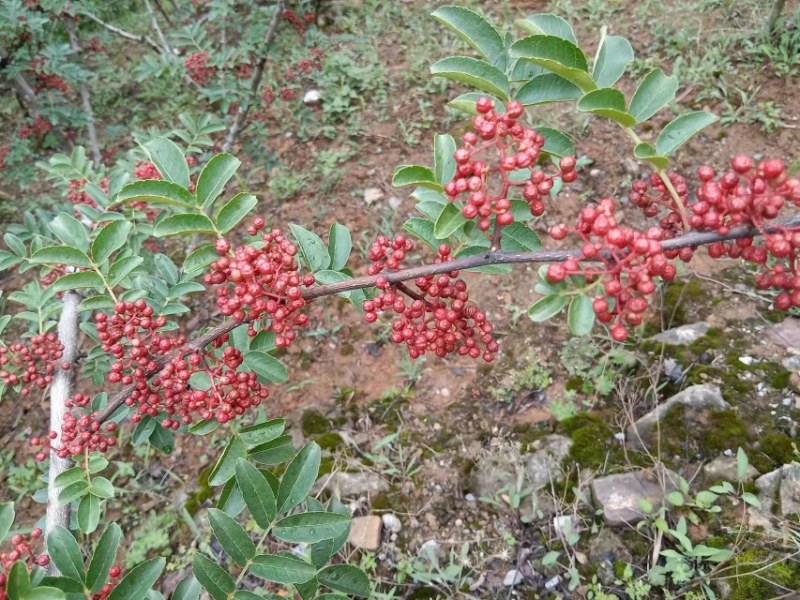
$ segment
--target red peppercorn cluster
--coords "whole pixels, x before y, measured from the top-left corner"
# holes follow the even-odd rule
[[[666,209],[666,215],[658,222],[664,233],[664,240],[685,233],[685,228],[681,214],[685,214],[689,203],[689,190],[685,179],[676,172],[670,172],[667,177],[681,204],[680,208],[676,204],[676,200],[660,176],[656,173],[652,173],[649,180],[638,180],[633,182],[629,198],[632,204],[643,210],[644,217],[652,218],[656,217],[662,209]]]
[[[32,530],[27,539],[22,534],[15,534],[11,538],[12,549],[8,552],[0,553],[0,563],[3,571],[0,575],[0,600],[8,600],[6,588],[8,581],[7,574],[13,564],[19,560],[24,560],[29,572],[34,566],[45,567],[50,563],[50,559],[48,555],[44,553],[37,554],[32,548],[42,537],[43,533],[41,529],[37,528]]]
[[[198,418],[225,423],[245,413],[250,408],[258,405],[269,396],[268,389],[258,382],[256,374],[251,372],[236,372],[244,361],[241,352],[229,345],[220,355],[193,353],[187,357],[181,356],[174,358],[151,382],[151,388],[161,394],[158,399],[148,398],[147,404],[140,407],[140,412],[156,418],[162,412],[170,415],[160,423],[166,428],[176,429],[182,424],[189,424]],[[190,378],[199,373],[204,373],[210,382],[208,389],[195,389],[190,386]]]
[[[34,80],[35,80],[34,90],[37,94],[46,89],[53,89],[65,94],[69,93],[69,88],[63,78],[47,71],[47,60],[44,56],[30,61],[30,66],[33,71]]]
[[[378,278],[376,285],[381,292],[374,298],[364,302],[365,320],[369,323],[376,322],[380,313],[391,311],[397,315],[392,325],[393,332],[390,338],[392,342],[406,345],[410,356],[416,358],[430,352],[442,357],[454,352],[474,358],[482,357],[487,363],[493,360],[498,346],[492,335],[493,328],[483,312],[469,300],[466,282],[458,278],[459,272],[453,271],[448,273],[417,278],[414,282],[418,292],[408,288],[403,284],[393,284],[383,277]],[[369,257],[371,264],[368,272],[373,275],[385,271],[396,270],[409,251],[413,249],[413,243],[401,234],[392,239],[380,235],[370,248]],[[440,245],[436,264],[452,261],[450,246]]]
[[[214,78],[217,71],[216,67],[208,66],[209,54],[207,51],[192,53],[185,59],[184,64],[191,79],[201,86],[206,85],[210,79]]]
[[[63,346],[54,333],[49,333],[34,336],[25,342],[19,342],[0,347],[0,381],[10,387],[20,385],[19,396],[26,396],[33,388],[44,389],[50,384],[63,352]]]
[[[788,176],[784,163],[777,159],[764,160],[757,164],[748,156],[738,155],[731,160],[731,169],[717,176],[710,166],[701,166],[696,173],[701,184],[697,192],[698,202],[691,206],[692,215],[690,219],[692,226],[726,233],[734,226],[749,225],[761,229],[763,242],[757,243],[753,237],[712,244],[708,248],[709,255],[714,258],[726,257],[737,258],[765,267],[764,272],[756,276],[756,288],[761,289],[774,289],[781,290],[775,300],[775,306],[782,311],[800,305],[800,275],[797,270],[800,253],[800,228],[779,228],[770,232],[763,231],[766,224],[777,218],[788,202],[800,207],[800,181]]]
[[[51,123],[40,115],[36,115],[32,125],[26,123],[21,126],[17,133],[17,137],[20,139],[27,139],[34,136],[43,136],[52,129]]]
[[[510,102],[501,116],[495,109],[493,101],[483,96],[476,103],[477,113],[472,122],[473,129],[462,136],[463,146],[457,149],[454,156],[457,166],[454,179],[445,186],[445,191],[452,202],[463,195],[462,215],[468,219],[477,219],[477,226],[482,230],[488,230],[491,225],[491,217],[495,216],[497,227],[509,225],[514,221],[511,205],[510,191],[513,186],[523,187],[523,196],[528,203],[532,214],[539,217],[544,211],[543,197],[548,195],[553,185],[553,177],[535,167],[546,140],[533,129],[525,127],[517,121],[524,111],[522,104],[516,101]],[[572,156],[561,160],[559,177],[566,183],[576,181],[576,161]],[[511,179],[511,173],[521,169],[531,169],[530,177],[521,181]],[[492,155],[491,163],[477,158],[485,153]]]
[[[223,238],[217,239],[216,250],[222,257],[210,265],[210,272],[203,278],[207,284],[217,285],[217,303],[222,314],[239,322],[270,318],[270,324],[265,328],[276,333],[275,343],[279,347],[287,347],[296,337],[296,328],[308,325],[308,316],[300,311],[308,302],[302,298],[302,289],[314,285],[314,276],[298,274],[298,265],[295,259],[297,248],[278,229],[262,235],[263,246],[243,245],[232,249],[229,241]],[[257,235],[265,226],[264,220],[258,217],[248,230],[251,235]],[[255,336],[255,330],[252,326],[248,332]]]
[[[654,226],[644,233],[619,225],[614,215],[615,205],[611,199],[604,199],[596,205],[587,206],[581,210],[577,224],[573,231],[581,237],[583,244],[580,257],[548,266],[546,277],[552,283],[562,282],[569,275],[585,275],[588,284],[602,285],[602,293],[593,299],[593,307],[598,321],[609,324],[612,337],[618,341],[625,341],[628,336],[628,328],[641,324],[644,313],[656,288],[655,279],[672,280],[676,274],[676,269],[662,248],[661,241],[664,237],[664,230]],[[553,239],[563,239],[570,231],[563,225],[556,225],[549,230]],[[582,260],[599,262],[598,266],[582,265]]]
[[[141,160],[137,160],[133,171],[135,176],[139,179],[144,180],[159,180],[162,178],[156,167],[152,162]]]
[[[61,426],[60,444],[55,442],[59,437],[57,432],[51,431],[46,438],[35,437],[31,439],[31,446],[41,448],[34,458],[38,461],[44,461],[47,457],[47,451],[54,451],[59,458],[77,457],[88,452],[98,451],[104,452],[109,448],[116,445],[116,436],[117,424],[113,422],[101,424],[98,419],[97,413],[91,413],[86,410],[91,400],[87,395],[77,394],[65,404],[69,408],[77,408],[78,410],[65,414]]]
[[[306,27],[314,23],[316,18],[314,12],[305,12],[302,17],[292,10],[288,9],[284,9],[282,17],[294,27],[298,35],[304,35],[305,33]]]

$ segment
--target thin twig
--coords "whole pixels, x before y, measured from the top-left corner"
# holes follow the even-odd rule
[[[379,278],[384,278],[393,284],[426,276],[491,265],[504,264],[560,262],[581,256],[582,250],[566,250],[561,251],[505,252],[492,252],[442,263],[424,265],[377,275],[359,277],[344,281],[303,290],[303,299],[309,300],[353,290],[374,287]],[[753,237],[787,228],[800,227],[800,214],[796,214],[761,229],[745,226],[732,229],[726,234],[696,231],[662,242],[662,249],[669,250],[711,244],[717,242]],[[148,376],[156,375],[172,358],[201,350],[208,344],[244,323],[231,320],[210,329],[182,347],[157,361],[155,369],[149,372]],[[95,418],[101,423],[109,419],[112,415],[130,396],[134,390],[134,386],[130,385],[118,392]]]
[[[149,0],[144,0],[145,6],[150,18],[152,27],[154,29],[162,47],[164,54],[169,55],[175,54],[174,53],[161,29]]]
[[[89,11],[83,10],[80,14],[88,18],[108,30],[124,38],[141,43],[144,43],[160,53],[162,49],[153,39],[146,35],[132,33],[104,21]]]
[[[90,93],[85,81],[82,81],[79,88],[83,109],[86,117],[89,140],[95,168],[100,168],[102,164],[102,155],[100,149],[96,130]],[[74,21],[66,20],[70,46],[78,56],[81,52],[81,48],[78,41],[76,27]]]
[[[270,48],[278,32],[284,5],[284,0],[278,0],[272,20],[265,38],[261,58],[258,63],[252,79],[249,98],[238,106],[233,122],[225,135],[222,147],[222,152],[229,152],[241,132],[251,107],[257,99]]]
[[[80,296],[73,292],[65,292],[63,299],[63,304],[58,326],[58,338],[63,346],[60,362],[68,364],[70,368],[65,370],[59,366],[50,389],[50,430],[60,434],[63,420],[68,411],[66,405],[72,393],[75,375],[75,363],[77,352],[79,309]],[[50,455],[47,491],[46,521],[44,539],[57,526],[68,527],[70,514],[69,504],[61,506],[58,498],[59,490],[55,484],[56,477],[71,467],[71,463],[68,459],[59,457],[52,449]]]

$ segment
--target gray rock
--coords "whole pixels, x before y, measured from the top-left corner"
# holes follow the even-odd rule
[[[389,531],[393,533],[399,533],[402,529],[402,523],[398,517],[393,513],[384,513],[382,517],[383,526]]]
[[[781,477],[782,467],[761,476],[755,480],[755,485],[758,491],[758,497],[761,504],[761,509],[768,513],[772,512],[781,482]]]
[[[712,484],[721,481],[727,481],[734,482],[738,480],[738,470],[737,461],[735,457],[720,456],[706,464],[703,468],[704,476],[706,484]],[[748,467],[743,481],[748,481],[758,476],[758,470],[748,463]]]
[[[381,517],[372,515],[371,516],[355,517],[352,520],[351,528],[348,540],[353,546],[370,551],[377,551],[380,547],[380,542],[382,523]]]
[[[667,330],[649,338],[653,341],[670,345],[688,345],[704,336],[711,327],[709,323],[703,321],[695,323],[684,325]]]
[[[779,492],[780,514],[785,517],[793,514],[800,515],[800,463],[793,462],[782,467],[782,477]]]
[[[318,480],[313,489],[314,493],[326,490],[338,495],[343,498],[350,498],[373,494],[377,494],[388,490],[389,486],[382,478],[374,473],[368,471],[352,472],[342,472],[339,471],[323,476]]]
[[[558,481],[561,477],[561,462],[568,456],[573,443],[569,437],[554,434],[544,438],[534,445],[535,451],[527,455],[525,466],[530,486],[537,490],[550,485],[551,479]]]
[[[322,99],[320,92],[317,90],[308,90],[304,95],[303,99],[303,103],[307,105],[315,105],[320,103]]]
[[[610,475],[593,480],[591,484],[592,494],[596,508],[602,509],[605,520],[608,525],[614,526],[634,524],[646,517],[641,507],[642,502],[647,502],[655,508],[661,504],[665,495],[676,489],[679,479],[678,475],[667,469],[663,469],[663,487],[660,483],[655,471],[650,469],[633,472]]]
[[[639,419],[626,430],[626,437],[634,450],[643,450],[642,445],[651,446],[655,440],[657,425],[675,406],[682,405],[692,412],[697,413],[708,411],[728,410],[732,407],[724,400],[718,386],[709,384],[701,384],[688,387],[670,398],[650,412]]]
[[[755,481],[762,510],[766,512],[775,512],[783,517],[794,514],[800,514],[800,463],[792,462],[760,477]]]
[[[367,205],[371,205],[375,202],[384,198],[384,193],[380,188],[373,187],[369,188],[366,188],[364,192],[364,201]]]
[[[523,581],[523,576],[521,572],[516,569],[511,569],[513,570],[508,571],[504,578],[503,583],[504,586],[509,587],[515,586]]]

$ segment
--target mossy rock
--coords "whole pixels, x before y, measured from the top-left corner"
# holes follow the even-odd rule
[[[331,426],[331,421],[316,409],[305,410],[301,418],[301,430],[304,436],[309,437],[316,435],[328,433]]]
[[[344,443],[340,435],[335,432],[328,432],[315,436],[314,441],[324,450],[333,451],[342,446]]]
[[[668,322],[670,327],[674,327],[687,324],[699,320],[699,313],[713,305],[718,296],[709,294],[701,280],[697,278],[675,281],[666,286],[663,296],[663,313]]]
[[[665,415],[660,425],[661,450],[668,456],[711,458],[717,456],[726,449],[747,448],[751,438],[747,425],[734,410],[719,410],[704,412],[693,411],[679,403]]]
[[[583,467],[597,468],[607,464],[622,463],[624,458],[621,448],[611,440],[613,433],[603,418],[586,412],[564,420],[559,424],[565,434],[569,436],[573,442],[568,459]]]
[[[728,579],[733,588],[730,600],[752,600],[782,597],[788,592],[800,590],[800,564],[791,560],[781,560],[783,556],[771,554],[762,548],[752,548],[739,553],[734,557],[735,577]]]
[[[762,435],[759,440],[758,449],[750,458],[751,463],[762,473],[766,473],[780,467],[785,464],[791,463],[794,459],[793,439],[789,436],[782,433],[773,431]]]

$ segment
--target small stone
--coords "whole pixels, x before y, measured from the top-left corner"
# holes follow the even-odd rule
[[[723,452],[723,456],[727,458],[730,458],[734,456],[734,453],[732,449],[725,449]]]
[[[624,442],[625,440],[625,434],[622,432],[618,432],[614,434],[614,439],[620,442]]]
[[[512,587],[517,585],[522,582],[524,577],[520,571],[516,569],[511,569],[513,570],[508,571],[504,578],[503,585],[507,587]]]
[[[662,332],[649,338],[654,341],[670,345],[688,345],[699,339],[705,335],[711,326],[708,322],[702,321],[694,323],[680,326]]]
[[[402,529],[402,523],[398,517],[393,513],[384,513],[381,518],[384,526],[389,532],[395,533],[399,533]]]
[[[343,498],[352,498],[367,494],[376,494],[388,490],[388,484],[378,475],[369,471],[353,472],[336,471],[328,475],[320,477],[313,488],[315,493],[323,490],[327,490],[335,493]]]
[[[707,463],[703,468],[704,476],[706,484],[713,484],[722,481],[738,481],[738,460],[734,457],[721,456]],[[749,464],[743,480],[746,481],[753,479],[758,475],[758,470]]]
[[[473,494],[471,493],[469,493],[465,495],[464,499],[468,502],[475,502],[477,501],[477,497]]]
[[[443,397],[447,398],[450,397],[450,390],[447,388],[442,388],[440,391],[440,395]]]
[[[303,103],[307,105],[315,105],[320,103],[322,98],[320,92],[317,90],[310,90],[305,93],[303,99]]]
[[[433,429],[436,431],[441,431],[442,427],[442,425],[438,423],[436,423],[433,425]]]
[[[395,211],[399,209],[402,203],[402,198],[396,196],[392,196],[388,199],[388,203],[391,209]]]
[[[356,517],[352,519],[351,529],[348,540],[353,546],[370,551],[377,551],[380,546],[380,540],[382,524],[381,517],[370,515],[372,516]]]
[[[651,470],[644,469],[639,471],[615,474],[595,479],[591,482],[592,496],[596,507],[602,510],[606,523],[612,526],[636,524],[646,516],[642,509],[642,504],[646,503],[654,507],[661,505],[664,495],[677,488],[678,475],[666,469],[662,473],[665,484],[662,488],[656,473]]]
[[[438,558],[439,550],[439,543],[435,540],[429,540],[420,545],[419,555],[432,559]]]
[[[782,400],[782,405],[786,407],[787,407],[791,406],[794,402],[792,398],[788,397],[787,397]]]
[[[593,178],[595,178],[599,177],[602,173],[601,169],[597,168],[592,168],[589,172],[589,176]]]
[[[380,188],[373,187],[365,189],[364,194],[364,201],[367,205],[371,205],[377,201],[383,199],[384,195],[383,191]]]
[[[551,590],[558,586],[561,583],[562,579],[560,575],[557,575],[545,582],[544,586],[547,591]]]
[[[740,356],[738,359],[741,363],[747,366],[750,366],[759,361],[756,360],[756,359],[751,356],[746,355],[744,356]]]
[[[571,531],[572,525],[572,518],[567,515],[563,515],[557,516],[553,519],[553,527],[556,534],[567,533]]]

